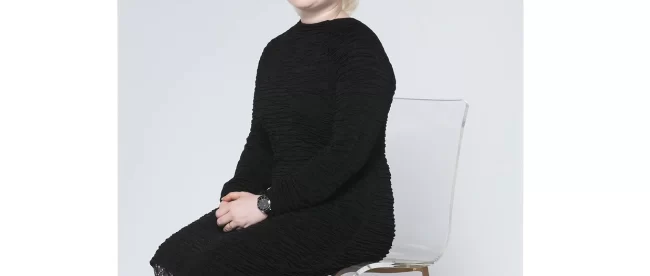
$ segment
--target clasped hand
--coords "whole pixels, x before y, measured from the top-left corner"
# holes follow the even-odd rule
[[[217,224],[222,227],[224,232],[228,232],[237,229],[246,228],[259,222],[267,218],[267,215],[257,208],[257,202],[259,195],[252,194],[247,192],[231,192],[221,199],[220,205],[216,212]]]

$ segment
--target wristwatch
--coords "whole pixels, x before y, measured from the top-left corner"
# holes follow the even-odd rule
[[[263,193],[258,197],[257,204],[258,209],[267,215],[270,215],[271,211],[271,201],[267,194],[268,193],[270,188],[268,188],[266,192],[267,193]]]

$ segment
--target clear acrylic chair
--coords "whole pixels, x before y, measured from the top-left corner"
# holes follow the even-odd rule
[[[439,260],[446,248],[450,231],[455,183],[464,127],[469,106],[464,100],[451,100],[400,98],[395,97],[389,114],[386,137],[386,153],[392,176],[392,184],[395,201],[396,236],[389,254],[382,262],[361,264],[341,270],[335,275],[358,275],[369,272],[376,273],[396,273],[418,271],[425,276],[429,275],[428,267]]]

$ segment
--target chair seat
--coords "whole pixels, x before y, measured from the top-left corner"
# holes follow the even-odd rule
[[[355,265],[341,270],[335,275],[343,275],[347,273],[353,273],[358,271],[365,267],[364,272],[374,269],[389,268],[419,268],[428,266],[433,264],[438,258],[431,259],[431,256],[440,256],[439,251],[434,250],[421,245],[411,244],[394,244],[388,255],[381,261],[377,263],[366,263]]]
[[[438,258],[441,251],[421,245],[415,244],[394,244],[389,253],[386,257],[382,262],[387,262],[403,264],[411,264],[415,265],[420,264],[433,264]],[[436,258],[432,258],[433,255]]]

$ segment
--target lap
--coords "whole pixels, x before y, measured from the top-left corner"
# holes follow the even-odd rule
[[[313,213],[309,211],[292,213],[270,218],[247,228],[226,233],[216,224],[215,209],[205,214],[198,219],[173,234],[161,244],[151,263],[166,267],[170,272],[176,270],[185,275],[313,275],[319,271],[333,271],[341,266],[341,260],[336,257],[341,256],[352,233],[336,228],[335,215],[324,215],[319,212]],[[324,229],[329,229],[329,236],[322,235]]]

